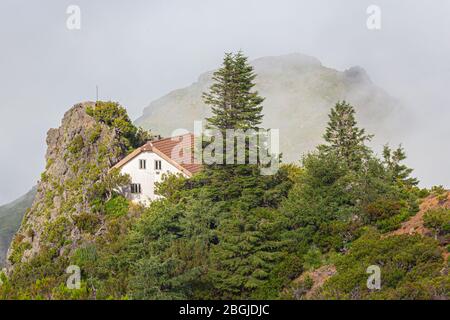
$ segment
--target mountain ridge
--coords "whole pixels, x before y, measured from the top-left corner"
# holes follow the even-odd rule
[[[25,214],[27,209],[31,207],[33,201],[36,194],[36,187],[33,187],[29,192],[10,203],[4,205],[0,207],[0,268],[4,266],[6,256],[8,248],[13,237],[19,228],[23,217]]]
[[[321,142],[320,136],[327,122],[327,111],[338,101],[345,100],[354,105],[359,117],[358,121],[371,133],[376,135],[375,144],[381,145],[393,135],[388,124],[401,109],[401,104],[372,82],[368,74],[362,67],[354,66],[344,71],[340,71],[324,66],[317,58],[297,53],[280,56],[263,57],[251,61],[257,75],[255,80],[256,88],[265,99],[263,111],[265,115],[264,127],[280,129],[280,148],[287,162],[295,161],[303,154],[314,149],[314,146]],[[169,137],[175,129],[182,128],[193,131],[193,121],[203,119],[210,115],[209,107],[202,102],[202,93],[207,91],[212,82],[213,70],[200,74],[195,82],[188,86],[174,90],[149,104],[143,111],[143,115],[135,121],[137,125]]]

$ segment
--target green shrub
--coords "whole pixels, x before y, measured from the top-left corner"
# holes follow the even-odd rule
[[[97,122],[103,123],[112,128],[121,134],[121,139],[124,145],[130,150],[134,147],[138,147],[144,142],[139,139],[146,136],[134,126],[127,113],[126,109],[122,107],[119,103],[109,101],[107,102],[98,101],[94,107],[88,107],[86,110],[87,114],[93,117]]]
[[[47,163],[46,164],[46,170],[49,169],[54,162],[54,159],[48,159]]]
[[[387,219],[399,214],[403,206],[401,202],[399,201],[387,199],[380,199],[371,203],[367,206],[366,211],[369,221],[372,222]]]
[[[392,231],[399,228],[402,222],[406,221],[410,217],[417,211],[416,205],[410,201],[388,199],[386,198],[381,198],[367,205],[366,210],[367,223],[376,226],[378,230],[384,233]]]
[[[431,193],[435,196],[437,196],[438,200],[441,201],[445,201],[447,198],[447,192],[445,188],[441,185],[437,186],[433,186],[431,190]]]
[[[437,242],[432,239],[416,235],[412,236],[407,235],[384,237],[370,229],[367,233],[353,243],[348,254],[342,256],[336,263],[337,274],[328,280],[322,289],[321,298],[326,299],[415,299],[425,298],[431,299],[436,288],[441,288],[445,281],[437,280],[443,265],[442,253],[438,246]],[[381,290],[371,290],[367,288],[368,275],[367,268],[372,265],[379,266],[381,271]],[[424,282],[437,281],[430,287],[421,286]]]
[[[424,225],[428,228],[433,230],[437,236],[448,236],[450,233],[450,210],[441,208],[442,209],[436,209],[428,211],[424,216]]]
[[[68,147],[68,151],[71,153],[75,155],[79,153],[83,148],[84,146],[84,141],[82,136],[81,135],[77,135],[71,142],[69,146]]]
[[[311,270],[320,267],[322,264],[322,255],[321,251],[317,248],[313,247],[303,256],[304,262],[304,266],[305,270]]]
[[[90,130],[89,135],[89,141],[91,144],[96,142],[100,137],[101,136],[102,128],[100,125],[96,125]]]
[[[41,182],[43,182],[43,183],[48,181],[48,177],[49,178],[47,173],[46,172],[42,172],[44,173],[41,173]]]
[[[80,288],[81,289],[68,289],[66,284],[62,283],[58,286],[53,289],[51,295],[52,295],[52,299],[59,300],[87,300],[89,297],[89,291],[87,287],[87,285],[85,281],[81,281]]]
[[[27,242],[19,242],[21,243],[16,243],[13,245],[13,249],[9,259],[12,263],[18,263],[21,261],[24,252],[32,247],[31,243]]]
[[[313,287],[314,283],[313,279],[308,275],[303,279],[299,281],[292,284],[288,291],[286,298],[292,299],[299,300],[303,299],[306,293]]]
[[[424,198],[429,197],[431,193],[429,189],[423,188],[425,189],[419,189],[417,193],[418,197],[423,199]]]
[[[125,198],[122,196],[115,196],[110,200],[105,203],[105,212],[107,215],[114,216],[122,216],[127,214],[128,213],[129,205],[129,201]]]
[[[389,218],[383,220],[377,221],[375,225],[380,232],[384,233],[393,231],[399,228],[403,222],[407,220],[408,218],[412,216],[411,212],[405,209],[402,209],[400,213]]]
[[[71,260],[73,264],[78,266],[84,271],[88,270],[94,266],[95,266],[95,262],[97,261],[98,255],[96,246],[92,244],[89,244],[79,248],[74,252],[72,258],[71,256]]]
[[[80,231],[90,233],[95,233],[97,230],[101,220],[99,216],[97,214],[89,213],[82,213],[78,215],[75,215],[72,217],[76,225]]]
[[[68,219],[64,216],[60,216],[52,222],[47,222],[44,229],[43,233],[43,237],[42,241],[47,244],[62,245],[67,241],[67,237],[64,236],[67,229],[70,223]]]

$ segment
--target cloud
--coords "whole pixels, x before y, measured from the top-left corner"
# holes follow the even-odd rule
[[[156,1],[136,0],[131,3],[102,0],[93,1],[83,0],[76,1],[81,9],[81,31],[69,31],[66,27],[66,9],[73,2],[44,0],[33,2],[21,0],[3,0],[0,4],[0,37],[2,44],[0,55],[0,141],[2,148],[0,152],[0,203],[11,200],[26,192],[36,181],[44,167],[45,138],[48,128],[58,126],[64,112],[76,102],[95,99],[95,85],[100,87],[100,98],[118,100],[128,108],[133,118],[137,118],[148,103],[174,89],[188,85],[206,70],[214,69],[220,62],[224,51],[243,49],[252,58],[296,52],[300,52],[318,57],[326,66],[342,69],[355,65],[363,66],[375,82],[399,99],[416,115],[415,134],[403,138],[411,155],[410,163],[417,168],[416,172],[427,184],[446,183],[450,178],[450,171],[445,168],[450,159],[446,144],[448,109],[450,102],[447,87],[450,82],[450,22],[447,17],[450,7],[447,0],[376,1],[382,12],[382,27],[380,31],[369,31],[366,27],[366,9],[373,2],[363,0],[293,1],[207,1]]]

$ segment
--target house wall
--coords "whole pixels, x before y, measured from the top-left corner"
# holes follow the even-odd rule
[[[156,154],[152,152],[143,152],[124,165],[121,169],[121,174],[129,174],[133,183],[141,184],[141,194],[131,194],[131,187],[128,187],[125,191],[127,197],[133,201],[147,205],[152,201],[160,197],[154,194],[155,186],[155,182],[160,182],[164,173],[169,173],[176,174],[181,173],[184,175],[179,169]],[[160,160],[162,164],[161,170],[157,171],[155,169],[155,160]],[[140,160],[146,160],[146,169],[140,169],[139,166]]]

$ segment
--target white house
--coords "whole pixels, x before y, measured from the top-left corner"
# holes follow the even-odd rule
[[[201,164],[195,164],[193,160],[194,138],[193,133],[180,136],[174,137],[149,142],[132,152],[113,167],[120,169],[121,173],[128,174],[131,178],[132,183],[125,191],[129,199],[146,205],[159,197],[155,193],[155,183],[162,181],[163,173],[181,174],[189,178],[195,173],[201,170]]]

